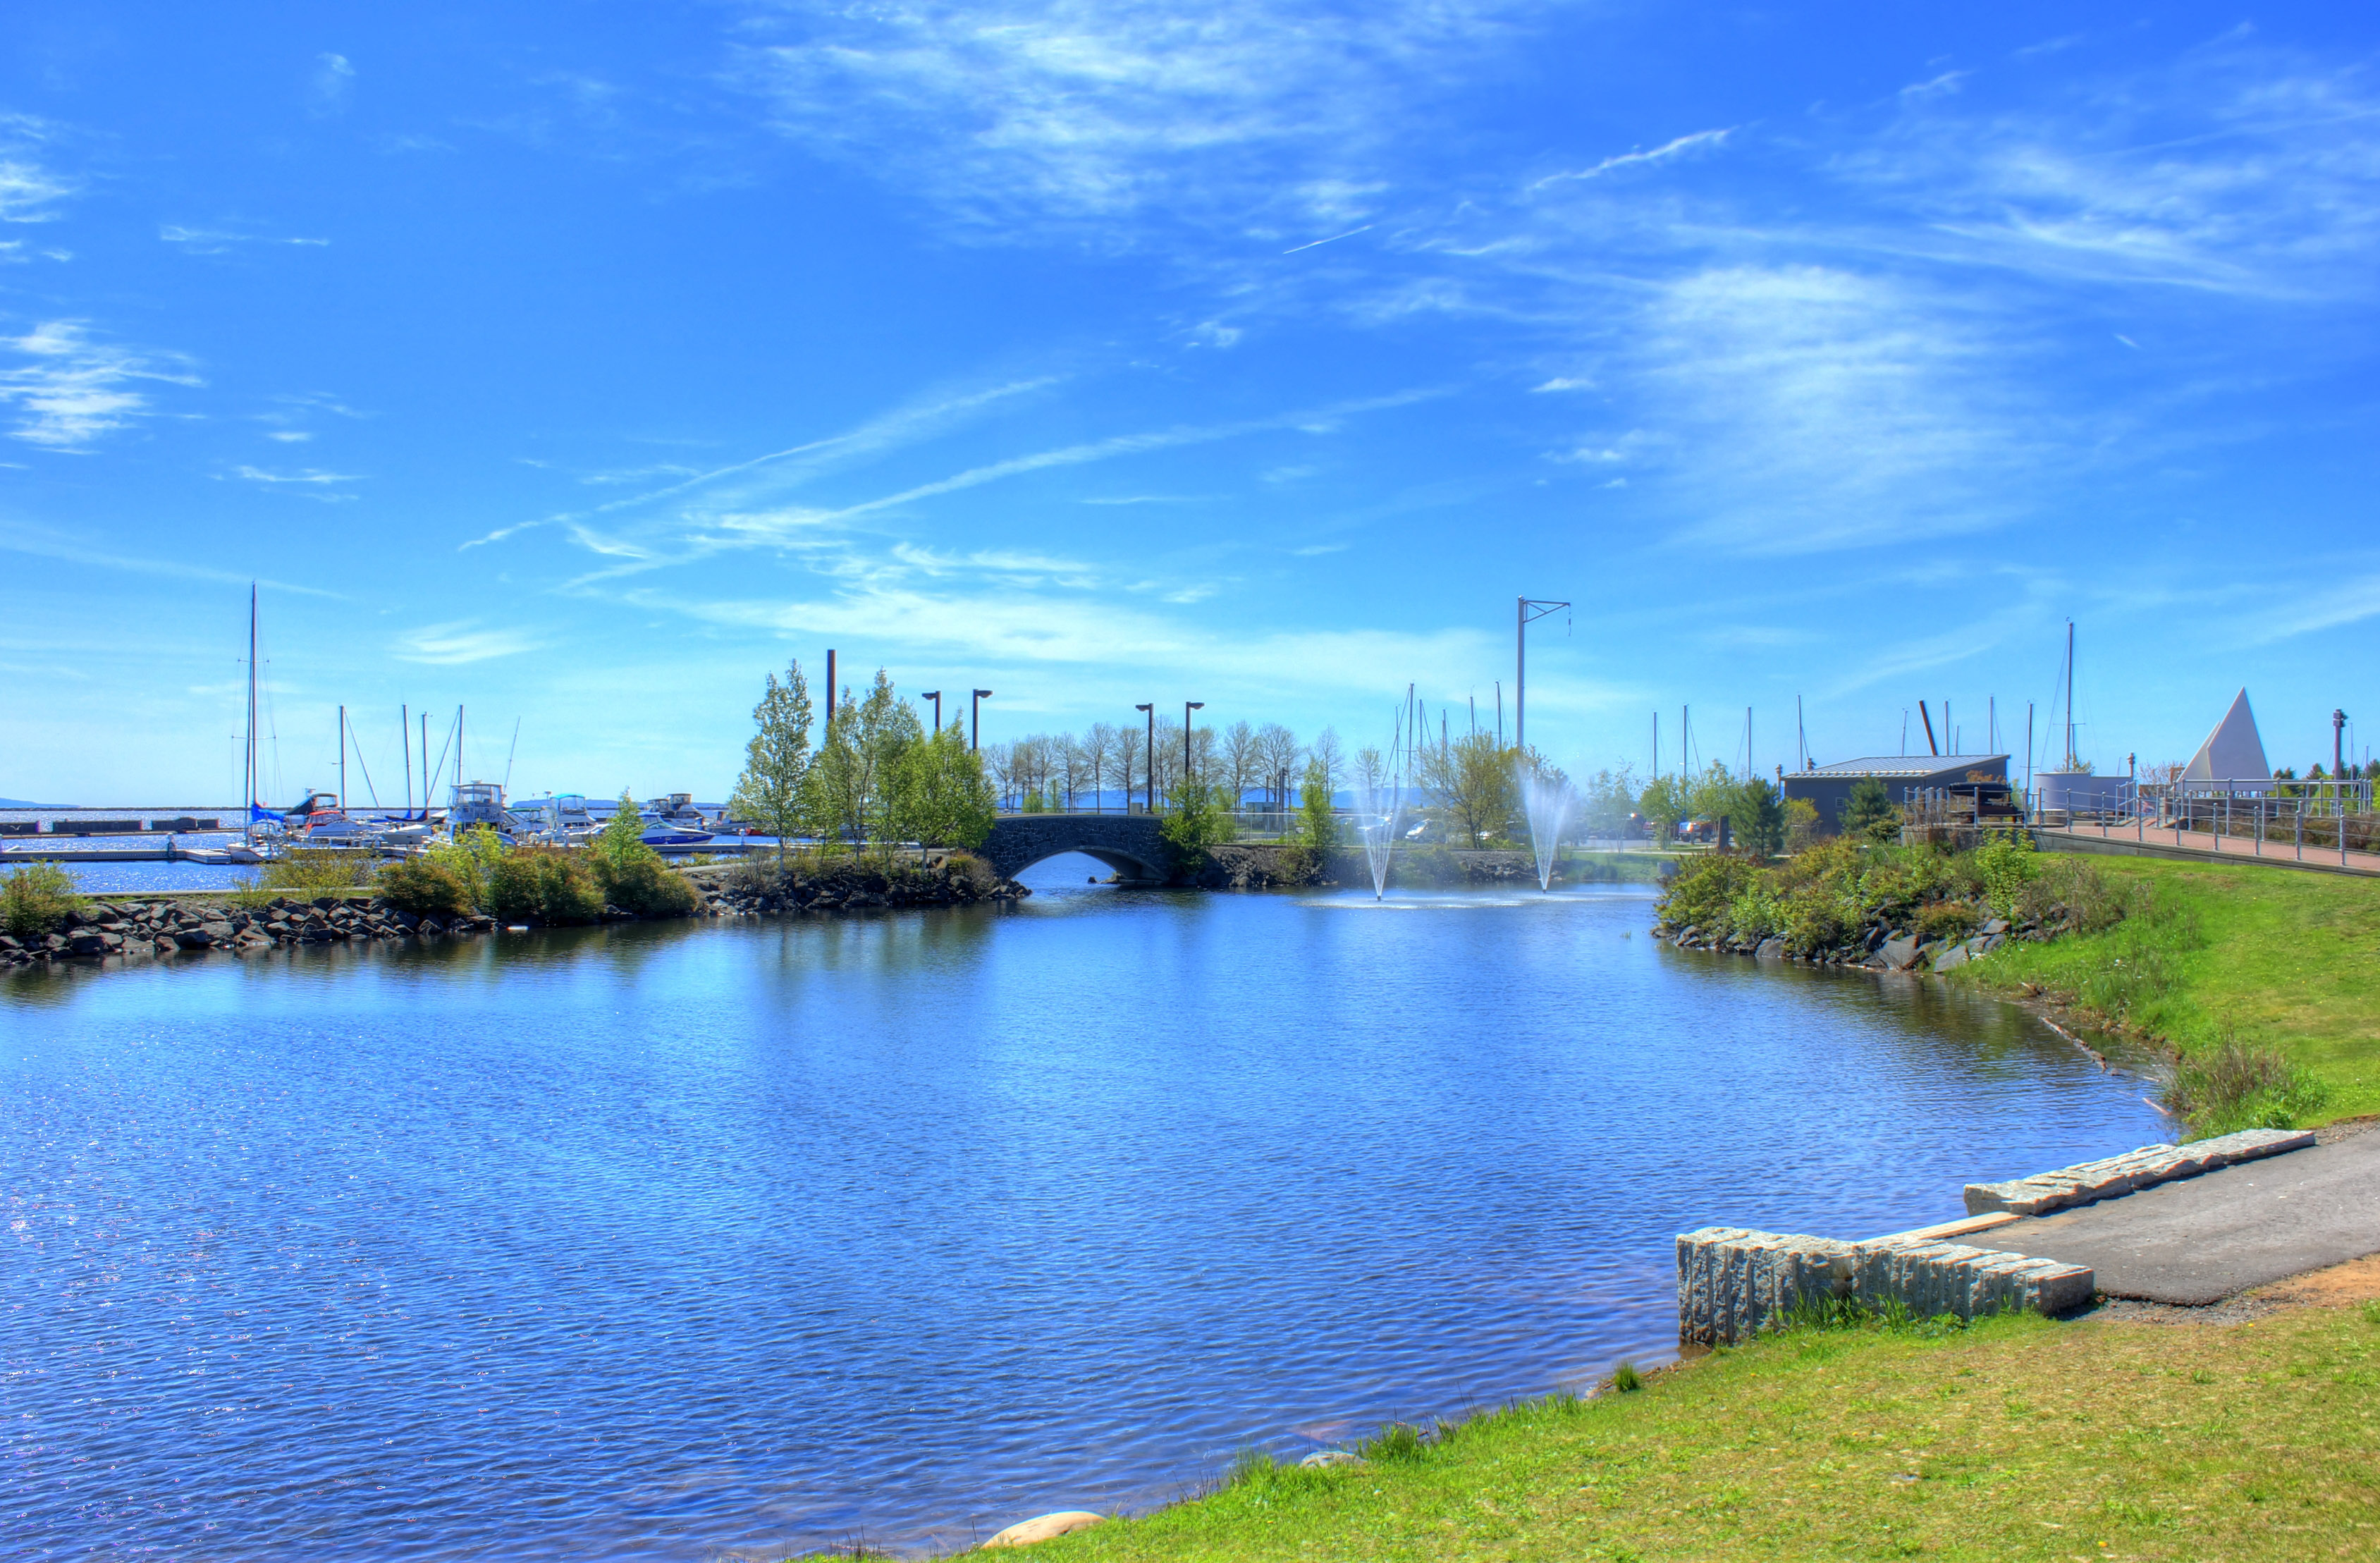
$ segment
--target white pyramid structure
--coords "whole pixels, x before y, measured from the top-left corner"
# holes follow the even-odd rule
[[[2246,693],[2242,687],[2224,718],[2217,723],[2181,774],[2184,781],[2215,781],[2268,777],[2271,773]]]

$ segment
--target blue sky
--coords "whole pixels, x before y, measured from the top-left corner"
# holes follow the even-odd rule
[[[1113,720],[1149,699],[1378,742],[1408,680],[1432,706],[1509,692],[1515,595],[1574,600],[1532,632],[1531,738],[1572,766],[1648,761],[1650,712],[1694,706],[1702,757],[1734,758],[1749,705],[1760,767],[1791,762],[1796,697],[1820,761],[1900,748],[1904,710],[1948,698],[1971,750],[1994,697],[2020,756],[2025,702],[2048,709],[2067,617],[2079,622],[2081,747],[2102,767],[2185,757],[2245,684],[2277,764],[2326,757],[2334,705],[2374,734],[2375,289],[2380,289],[2380,26],[2367,7],[1661,7],[1429,0],[1198,6],[1112,0],[844,7],[722,3],[679,6],[52,7],[11,24],[0,86],[0,794],[61,802],[227,801],[237,796],[247,582],[261,580],[277,794],[328,781],[342,701],[388,797],[400,707],[471,709],[471,772],[499,776],[516,720],[516,790],[724,794],[765,670],[829,648],[912,690],[990,686],[986,738]]]

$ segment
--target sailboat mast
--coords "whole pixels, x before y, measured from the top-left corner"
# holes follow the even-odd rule
[[[2074,625],[2070,618],[2066,661],[2067,680],[2066,701],[2068,715],[2066,725],[2065,769],[2070,772],[2076,769],[2073,712],[2074,657]]]
[[[250,629],[249,654],[249,676],[246,753],[244,765],[247,816],[244,831],[252,840],[255,821],[257,746],[256,742],[257,695],[258,684],[257,662],[258,621],[257,588],[252,581]]]
[[[346,809],[347,803],[346,767],[346,736],[345,720],[345,709],[343,703],[338,709],[339,745],[339,758],[338,772],[340,784],[339,794],[341,808]]]
[[[406,812],[409,818],[412,811],[411,751],[411,725],[409,714],[409,704],[401,704],[400,731],[401,745],[405,758]]]

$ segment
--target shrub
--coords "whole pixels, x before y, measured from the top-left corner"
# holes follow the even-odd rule
[[[1712,932],[1727,928],[1729,907],[1750,885],[1759,869],[1748,859],[1730,855],[1711,854],[1689,863],[1670,884],[1657,907],[1660,920],[1674,927],[1697,927]]]
[[[18,939],[42,938],[56,930],[68,912],[82,903],[70,873],[55,864],[35,863],[19,866],[0,878],[0,920],[8,934]]]
[[[294,848],[264,865],[253,882],[258,890],[308,899],[322,893],[352,890],[370,879],[371,861],[349,851]]]
[[[1203,862],[1208,847],[1230,841],[1236,825],[1228,808],[1222,788],[1211,782],[1193,779],[1178,783],[1171,806],[1160,826],[1161,834],[1186,866],[1195,867]]]
[[[1896,839],[1900,818],[1883,782],[1875,777],[1864,777],[1854,784],[1842,807],[1839,820],[1845,835],[1881,842]]]
[[[1914,921],[1915,929],[1924,937],[1949,939],[1962,939],[1973,934],[1981,922],[1972,905],[1955,902],[1936,902],[1919,907]]]
[[[2062,909],[2077,932],[2096,932],[2110,927],[2129,915],[2155,911],[2155,892],[2152,881],[2135,880],[2130,893],[2117,890],[2085,860],[2059,854],[2041,863],[2041,872],[2020,890],[2015,903],[2026,917],[2047,920]]]
[[[1737,937],[1762,939],[1785,928],[1787,907],[1778,897],[1769,875],[1755,875],[1742,892],[1730,902],[1724,913],[1727,930]]]
[[[978,898],[990,896],[1002,884],[1002,877],[988,862],[969,853],[951,852],[944,860],[945,869],[953,880],[965,880]]]
[[[467,906],[484,911],[490,904],[490,878],[508,850],[499,833],[485,824],[471,827],[451,841],[434,843],[428,849],[427,860],[442,866],[460,884]]]
[[[693,913],[700,897],[688,880],[670,869],[656,853],[647,846],[641,855],[625,854],[615,857],[598,854],[593,867],[605,902],[624,911],[648,917],[683,916]]]
[[[2315,1076],[2272,1050],[2244,1047],[2228,1035],[2220,1045],[2207,1053],[2183,1059],[2164,1095],[2167,1107],[2188,1121],[2194,1137],[2207,1137],[2252,1128],[2292,1129],[2325,1105],[2328,1091]]]
[[[424,857],[391,863],[380,869],[376,882],[380,894],[389,904],[414,915],[443,918],[462,915],[472,908],[466,886],[451,868],[433,859]]]
[[[1974,870],[1981,880],[1983,896],[1995,913],[2003,917],[2013,917],[2025,887],[2039,878],[2042,865],[2028,837],[2012,831],[1995,835],[1976,849],[1973,857]]]
[[[490,872],[488,910],[495,916],[554,925],[591,922],[601,915],[605,897],[579,855],[554,848],[516,847],[498,860]]]

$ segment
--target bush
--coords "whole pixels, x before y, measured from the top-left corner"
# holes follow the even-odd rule
[[[462,888],[466,905],[483,912],[490,904],[490,878],[508,850],[496,830],[483,824],[471,827],[451,841],[434,843],[429,848],[426,858],[447,871]]]
[[[1659,914],[1663,921],[1673,927],[1697,927],[1710,932],[1727,931],[1730,906],[1750,885],[1758,870],[1749,859],[1730,855],[1711,854],[1690,862],[1671,882],[1660,903]]]
[[[490,872],[488,910],[495,916],[508,920],[531,920],[546,926],[590,922],[601,916],[605,897],[580,856],[556,848],[516,847],[498,860]]]
[[[1996,835],[1976,849],[1973,858],[1985,898],[1995,913],[2003,917],[2013,917],[2025,888],[2040,877],[2042,865],[2028,837],[2012,831]]]
[[[2195,1137],[2208,1137],[2252,1128],[2292,1129],[2325,1105],[2328,1092],[2316,1077],[2271,1050],[2243,1047],[2228,1035],[2219,1046],[2204,1055],[2183,1059],[2163,1097],[2168,1108],[2187,1120]]]
[[[355,853],[318,849],[294,849],[264,865],[254,881],[259,890],[307,900],[322,893],[352,890],[370,879],[371,861]]]
[[[969,853],[953,851],[945,857],[944,867],[953,880],[962,880],[968,884],[978,898],[987,898],[1002,886],[1002,876],[988,862]]]
[[[671,870],[649,846],[641,854],[597,855],[593,866],[604,902],[624,911],[650,918],[690,915],[700,900],[690,881]]]
[[[10,936],[20,939],[43,937],[56,930],[69,912],[82,903],[70,873],[55,864],[35,863],[19,866],[0,879],[0,923]]]
[[[1913,922],[1916,929],[1925,938],[1949,939],[1963,939],[1973,935],[1980,925],[1980,920],[1972,905],[1955,902],[1937,902],[1920,906]]]
[[[448,866],[426,857],[390,863],[379,870],[376,882],[380,895],[391,905],[414,915],[445,918],[463,915],[473,908],[466,886]]]

